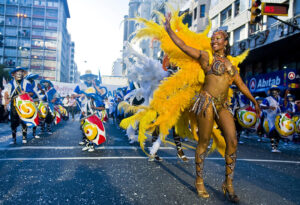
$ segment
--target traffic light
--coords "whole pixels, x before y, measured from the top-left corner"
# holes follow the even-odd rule
[[[275,16],[288,16],[289,4],[273,3],[262,3],[262,12],[261,10],[262,15]]]
[[[254,24],[258,23],[262,20],[262,16],[260,15],[261,13],[261,9],[259,8],[261,4],[261,0],[252,0],[251,9],[251,13],[250,24]]]

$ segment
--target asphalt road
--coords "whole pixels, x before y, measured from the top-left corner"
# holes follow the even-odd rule
[[[96,149],[94,153],[83,152],[78,144],[81,134],[78,121],[66,121],[55,127],[53,135],[45,135],[38,139],[33,139],[29,135],[29,142],[23,146],[19,135],[17,145],[9,145],[9,132],[0,131],[0,204],[157,204],[213,204],[231,204],[224,199],[221,190],[221,186],[224,179],[224,160],[216,153],[209,155],[205,162],[205,184],[211,196],[209,199],[202,199],[197,196],[194,186],[195,175],[194,152],[195,142],[184,142],[189,147],[184,151],[191,161],[185,164],[176,158],[176,148],[167,142],[158,153],[163,158],[163,162],[148,162],[147,158],[137,144],[130,145],[124,132],[111,123],[106,123],[107,142]],[[245,143],[238,146],[238,158],[234,182],[236,193],[241,199],[240,204],[264,204],[269,205],[300,204],[300,145],[281,147],[282,153],[271,153],[269,149],[269,143],[259,143],[251,137],[243,137]],[[145,146],[150,146],[149,141]]]

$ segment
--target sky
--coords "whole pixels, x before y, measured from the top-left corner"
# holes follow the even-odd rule
[[[68,3],[71,17],[67,23],[68,30],[71,35],[71,39],[75,42],[75,61],[78,66],[78,70],[83,74],[87,69],[92,70],[93,74],[98,74],[98,69],[100,69],[101,75],[111,75],[112,66],[114,61],[118,58],[121,58],[121,53],[123,42],[123,23],[124,15],[128,15],[128,6],[129,0],[68,0]]]

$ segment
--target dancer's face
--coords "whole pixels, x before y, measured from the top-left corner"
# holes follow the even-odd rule
[[[211,46],[214,52],[220,51],[223,50],[225,51],[226,46],[228,43],[228,42],[225,38],[224,34],[220,31],[214,33],[211,39]]]

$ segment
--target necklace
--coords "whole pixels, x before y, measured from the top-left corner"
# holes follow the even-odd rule
[[[217,57],[221,58],[225,58],[225,55],[220,55],[216,53],[214,53],[214,56]]]

